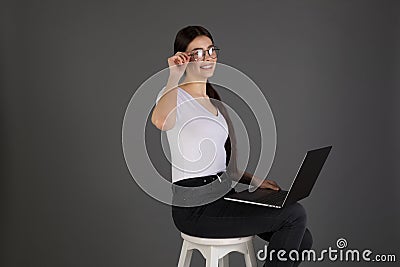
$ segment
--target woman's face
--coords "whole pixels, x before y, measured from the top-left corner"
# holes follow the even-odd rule
[[[204,61],[201,57],[198,61],[193,61],[189,63],[186,69],[186,74],[191,80],[194,79],[202,81],[213,75],[215,68],[216,63],[218,58],[212,58],[207,51],[208,51],[210,47],[214,46],[210,38],[204,35],[198,36],[190,42],[186,50],[188,52],[194,51],[200,49],[207,50],[203,51],[204,57]],[[211,68],[207,68],[207,66],[211,66]]]

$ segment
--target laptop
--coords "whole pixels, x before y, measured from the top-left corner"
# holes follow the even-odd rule
[[[288,191],[282,190],[277,191],[272,189],[257,188],[254,192],[250,192],[247,190],[227,195],[224,199],[227,200],[240,202],[259,205],[276,208],[281,208],[286,205],[294,203],[309,196],[310,193],[325,162],[332,147],[333,146],[328,146],[308,151],[303,159],[302,163]]]

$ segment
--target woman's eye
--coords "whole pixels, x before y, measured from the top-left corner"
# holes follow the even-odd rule
[[[197,57],[200,57],[198,58],[202,57],[203,53],[203,51],[201,50],[197,50],[196,53]]]

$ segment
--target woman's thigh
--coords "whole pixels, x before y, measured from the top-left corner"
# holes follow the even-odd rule
[[[280,209],[225,200],[222,198],[218,200],[203,206],[188,208],[173,207],[172,213],[175,224],[180,231],[194,236],[215,238],[232,237],[237,237],[255,235],[268,232],[273,232],[279,229],[287,221],[292,217],[305,216],[304,208],[298,203],[292,204]]]

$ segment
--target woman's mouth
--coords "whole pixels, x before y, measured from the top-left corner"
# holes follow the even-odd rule
[[[209,64],[205,65],[199,67],[202,69],[211,69],[213,66],[213,64]]]

